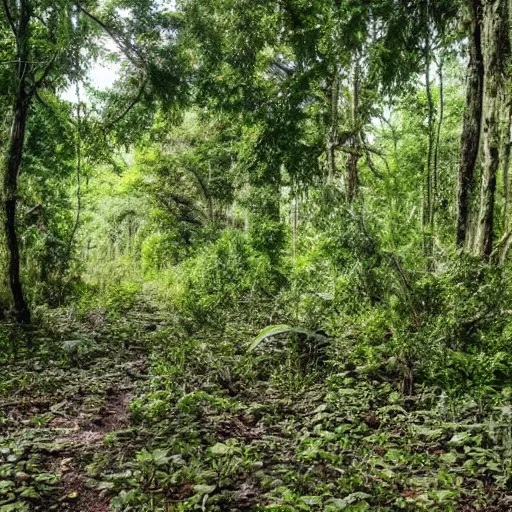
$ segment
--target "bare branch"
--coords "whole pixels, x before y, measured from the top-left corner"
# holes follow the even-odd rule
[[[360,157],[362,157],[363,153],[361,149],[357,147],[349,146],[337,146],[337,150],[338,149],[343,152]]]
[[[0,61],[0,64],[21,64],[19,63],[28,64],[46,64],[46,61],[28,61],[10,60],[2,60],[4,61]]]
[[[37,204],[25,212],[25,217],[29,217],[30,215],[43,208],[43,204]]]
[[[46,66],[40,78],[34,83],[34,87],[35,89],[39,88],[47,77],[59,53],[57,50],[52,56],[50,60],[46,65]]]
[[[7,0],[2,0],[3,5],[6,16],[7,19],[12,30],[14,35],[17,36],[17,30],[14,21],[14,19],[10,10]]]
[[[366,163],[368,167],[372,172],[376,178],[381,179],[383,178],[382,174],[379,172],[373,161],[371,157],[370,151],[367,150],[366,155]]]
[[[294,69],[287,66],[283,64],[276,60],[271,63],[270,67],[275,71],[280,74],[280,76],[292,77],[294,75],[295,71]]]
[[[123,52],[127,58],[133,64],[137,67],[140,67],[140,65],[133,56],[132,53],[136,53],[134,49],[129,47],[120,37],[116,34],[101,20],[96,16],[85,9],[80,3],[76,2],[78,9],[83,13],[90,19],[104,30],[109,36],[119,47]]]
[[[147,83],[147,77],[146,79],[143,74],[141,78],[141,83],[138,90],[136,95],[123,111],[115,118],[107,123],[104,127],[105,132],[106,131],[110,130],[113,126],[122,120],[133,108],[140,100],[144,91],[145,87]]]

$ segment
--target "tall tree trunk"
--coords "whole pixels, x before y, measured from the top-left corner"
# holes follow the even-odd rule
[[[439,196],[439,156],[443,123],[444,119],[444,85],[443,68],[444,64],[442,54],[439,58],[438,73],[439,94],[438,113],[438,117],[435,146],[433,168],[433,180],[432,184],[433,194],[433,203],[434,205],[432,213],[432,222],[435,226],[435,217]]]
[[[468,0],[471,13],[471,33],[469,37],[469,63],[461,145],[461,154],[458,178],[457,217],[456,237],[457,245],[462,248],[468,241],[471,194],[474,186],[475,174],[475,168],[479,151],[482,119],[484,71],[482,49],[481,19],[482,15],[482,0]]]
[[[20,274],[20,261],[19,248],[16,230],[17,188],[17,180],[22,154],[29,103],[26,98],[20,98],[16,105],[7,160],[7,165],[4,178],[4,225],[9,258],[8,269],[9,281],[14,302],[16,319],[21,323],[30,323],[30,313],[24,297]]]
[[[67,244],[64,259],[63,257],[60,273],[60,294],[59,301],[63,300],[65,293],[65,284],[64,279],[66,271],[69,269],[72,250],[75,239],[81,223],[82,203],[82,135],[81,131],[82,127],[81,118],[81,103],[79,82],[76,82],[76,96],[77,100],[76,113],[75,153],[76,159],[76,211],[75,218]]]
[[[14,303],[16,320],[21,323],[30,323],[30,312],[24,297],[20,274],[20,261],[19,248],[16,230],[16,218],[18,177],[23,153],[28,112],[32,96],[31,87],[27,79],[28,55],[28,46],[30,14],[27,0],[20,0],[18,14],[18,23],[16,29],[16,42],[18,67],[16,81],[16,94],[13,106],[13,119],[7,155],[3,185],[4,201],[4,222],[5,234],[8,252],[8,271],[9,281]]]
[[[353,132],[351,145],[353,150],[349,153],[347,165],[347,196],[349,202],[353,202],[357,196],[359,188],[358,164],[361,157],[361,151],[359,148],[361,141],[359,122],[359,110],[361,71],[359,61],[356,60],[354,69],[352,102],[351,115],[352,132]]]
[[[293,197],[291,203],[291,217],[292,239],[292,251],[294,260],[296,256],[297,238],[298,229],[299,221],[299,200],[297,192],[294,192]]]
[[[510,49],[508,29],[508,0],[487,0],[484,5],[482,31],[482,50],[484,62],[483,123],[483,160],[480,196],[480,208],[474,250],[477,255],[486,259],[490,257],[492,252],[494,235],[494,215],[495,195],[500,155],[500,111],[503,97],[506,71]]]
[[[331,116],[329,129],[327,134],[326,145],[327,177],[327,182],[330,183],[334,178],[336,174],[336,148],[338,143],[339,105],[340,83],[338,70],[336,69],[330,90],[329,98],[330,116]]]
[[[348,201],[353,202],[357,196],[359,185],[358,167],[358,163],[360,158],[360,154],[356,151],[349,153],[347,166],[348,182]]]
[[[427,263],[427,269],[431,270],[432,267],[433,251],[434,246],[433,239],[434,207],[433,188],[433,175],[435,133],[434,114],[435,110],[432,92],[430,75],[431,57],[431,46],[429,29],[427,29],[425,56],[425,81],[428,113],[427,117],[428,145],[424,188],[423,221],[423,235],[424,253]]]
[[[512,142],[512,105],[509,105],[505,114],[504,131],[502,139],[502,145],[500,158],[502,171],[503,193],[503,201],[504,201],[502,222],[504,231],[509,231],[509,214],[510,192],[510,174],[509,176]]]

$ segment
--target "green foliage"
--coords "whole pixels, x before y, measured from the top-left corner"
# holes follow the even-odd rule
[[[277,285],[281,276],[270,265],[269,258],[264,254],[254,251],[244,236],[236,232],[226,231],[216,242],[199,251],[197,255],[167,272],[164,283],[158,288],[170,306],[177,309],[186,321],[217,324],[221,325],[226,322],[229,316],[237,312],[251,316],[250,312],[252,307],[264,308],[269,299],[277,289]]]
[[[73,206],[69,196],[68,191],[74,179],[75,165],[74,133],[70,125],[63,130],[61,115],[69,115],[68,109],[61,106],[62,112],[47,112],[41,107],[36,108],[33,114],[28,136],[24,170],[21,180],[20,187],[23,200],[20,206],[24,214],[19,223],[22,249],[28,255],[29,263],[24,269],[29,287],[29,295],[33,304],[46,303],[54,306],[63,302],[73,291],[73,284],[79,279],[73,252],[75,242],[70,239],[74,220]],[[45,136],[52,139],[52,145],[45,144]]]
[[[185,256],[185,251],[174,233],[153,233],[146,238],[141,245],[141,267],[145,275],[150,275],[153,273],[157,273],[171,266],[178,264]]]
[[[119,282],[110,282],[105,286],[90,286],[85,293],[84,292],[78,305],[82,315],[88,315],[91,311],[99,309],[105,311],[112,316],[117,316],[129,310],[138,302],[142,287],[140,283],[131,281],[123,281]]]
[[[19,182],[17,231],[21,243],[22,277],[36,313],[34,330],[23,331],[0,323],[1,358],[14,364],[14,377],[0,371],[0,511],[38,501],[61,508],[66,500],[54,491],[62,475],[43,469],[44,460],[28,449],[38,435],[54,439],[58,428],[74,424],[71,407],[78,404],[88,421],[105,421],[86,431],[106,438],[72,463],[88,472],[88,485],[116,511],[212,510],[327,511],[505,510],[512,481],[512,437],[510,418],[512,348],[509,185],[506,170],[509,126],[503,120],[494,228],[497,243],[489,262],[470,256],[471,243],[455,252],[456,191],[463,103],[463,53],[468,37],[456,25],[466,14],[460,1],[314,1],[184,0],[172,7],[150,0],[115,0],[78,6],[35,4],[30,40],[30,81],[42,76],[40,66],[55,54],[55,63],[32,106]],[[55,97],[72,83],[83,88],[86,68],[99,55],[119,64],[119,78],[111,90],[90,91],[79,107]],[[6,16],[0,26],[0,134],[8,136],[15,66],[11,67],[14,42]],[[130,428],[110,431],[110,405]],[[477,187],[473,187],[471,230],[478,230]],[[10,298],[0,285],[0,321]],[[41,396],[48,401],[34,409],[29,401]],[[117,385],[132,397],[119,399]],[[54,464],[51,447],[41,449]],[[430,200],[434,219],[426,223]],[[52,334],[41,336],[39,322]],[[114,46],[102,43],[107,34]]]
[[[249,353],[256,349],[262,341],[269,337],[284,333],[299,332],[297,329],[292,327],[288,325],[276,325],[272,326],[269,326],[263,329],[252,341],[248,348]]]

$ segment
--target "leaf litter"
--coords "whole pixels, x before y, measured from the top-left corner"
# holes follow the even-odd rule
[[[247,358],[248,329],[230,330],[230,340],[210,331],[189,334],[182,332],[172,317],[162,318],[160,312],[142,309],[129,318],[106,322],[93,329],[87,324],[59,325],[48,335],[48,344],[23,363],[13,362],[0,371],[0,511],[74,511],[78,512],[178,510],[283,511],[293,510],[346,511],[447,510],[499,512],[512,509],[510,428],[492,406],[483,417],[481,407],[467,401],[448,414],[440,408],[436,389],[420,389],[415,397],[402,397],[396,384],[385,376],[373,379],[348,365],[337,373],[296,382],[288,381],[289,371],[279,362],[256,354]],[[73,361],[57,345],[72,335],[83,340]]]

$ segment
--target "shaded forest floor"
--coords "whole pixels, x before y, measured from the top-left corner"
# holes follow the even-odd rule
[[[106,449],[110,437],[122,438],[123,433],[131,434],[128,406],[137,389],[137,383],[147,378],[146,371],[147,347],[141,343],[146,322],[140,322],[140,312],[135,312],[127,319],[108,324],[101,312],[97,312],[81,323],[72,322],[66,317],[56,317],[51,332],[28,334],[22,342],[23,358],[16,362],[5,365],[0,372],[0,510],[53,510],[89,512],[109,510],[108,499],[91,483],[86,467]],[[134,454],[128,444],[117,449],[115,457],[119,460]],[[38,347],[33,350],[25,346]]]
[[[371,376],[362,369],[349,367],[327,374],[293,375],[293,369],[283,364],[283,354],[271,354],[274,362],[262,356],[246,357],[245,347],[255,329],[232,324],[221,334],[212,329],[193,334],[184,332],[173,318],[145,305],[108,322],[100,310],[79,322],[56,316],[51,332],[34,334],[33,344],[39,348],[0,369],[0,511],[103,511],[272,510],[365,511],[425,510],[496,511],[512,510],[512,494],[508,493],[511,472],[512,428],[509,411],[485,412],[482,403],[470,402],[448,407],[433,390],[418,389],[414,397],[403,397],[396,382]],[[77,348],[71,355],[63,346]]]

